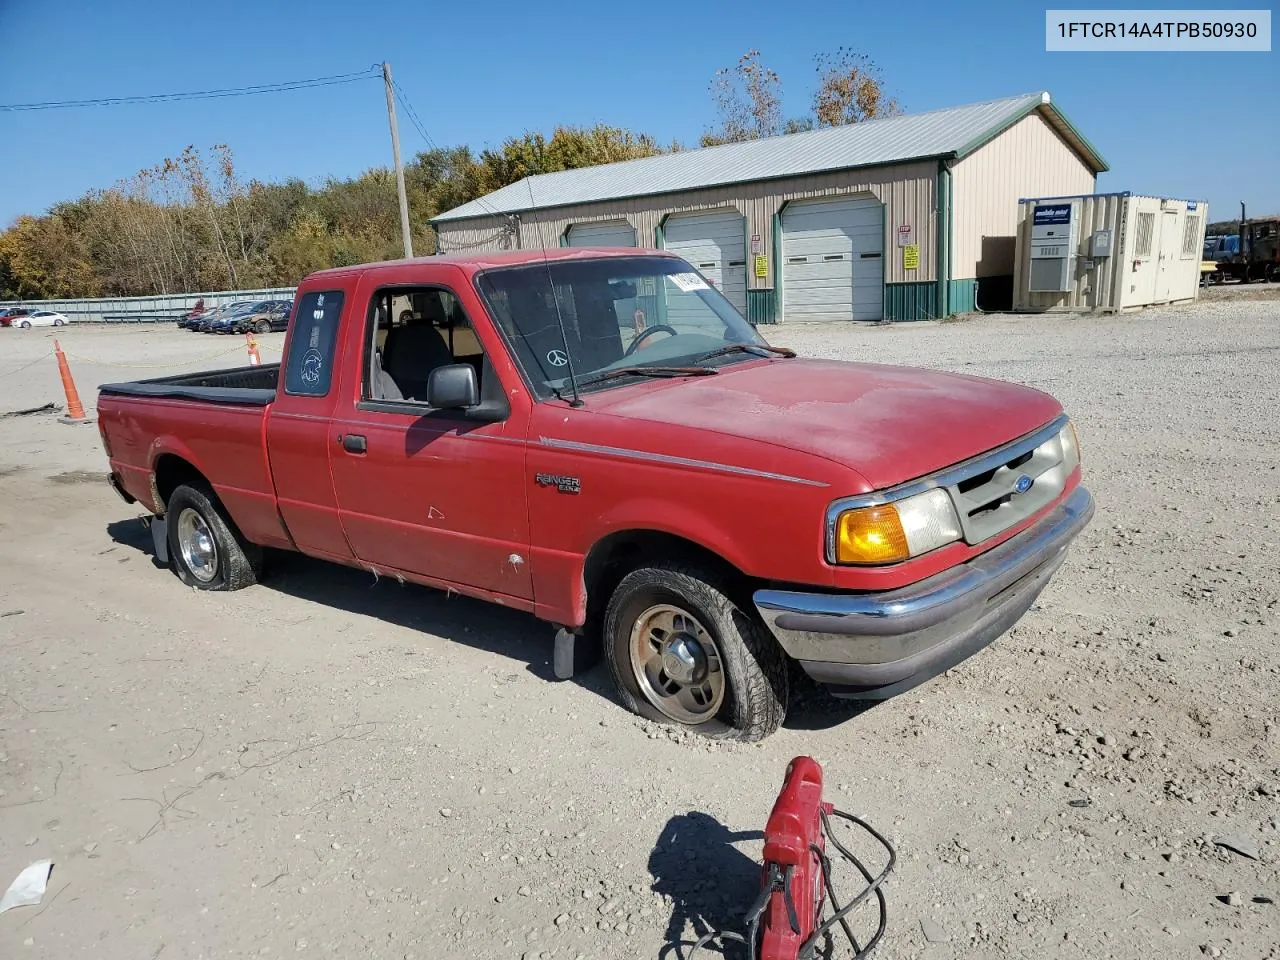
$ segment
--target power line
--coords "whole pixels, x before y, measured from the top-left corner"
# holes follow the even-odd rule
[[[440,152],[444,152],[431,137],[409,100],[407,95],[399,83],[393,80],[392,83],[398,100],[404,109],[412,124],[429,147]],[[508,235],[518,229],[518,218],[512,214],[497,210],[481,196],[474,201],[494,216],[506,221],[507,227],[496,236]],[[474,248],[488,245],[489,239],[471,244],[453,243],[449,246],[455,249]]]
[[[349,83],[375,76],[380,67],[374,66],[364,71],[270,84],[264,84],[242,87],[112,98],[54,101],[20,104],[0,104],[0,111],[7,112],[33,111],[98,106],[112,106],[134,104],[145,104],[242,96],[289,91]]]

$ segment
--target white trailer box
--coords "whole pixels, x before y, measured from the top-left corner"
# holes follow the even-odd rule
[[[1202,248],[1209,215],[1206,202],[1134,195],[1126,192],[1020,200],[1015,262],[1014,310],[1025,312],[1068,311],[1128,311],[1150,305],[1194,300],[1198,297]]]

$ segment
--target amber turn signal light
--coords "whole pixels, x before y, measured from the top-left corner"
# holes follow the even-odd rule
[[[909,545],[897,509],[891,504],[844,511],[838,518],[835,534],[835,559],[837,563],[854,564],[884,564],[906,560],[910,554]]]

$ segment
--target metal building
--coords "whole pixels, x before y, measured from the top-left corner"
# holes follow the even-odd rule
[[[621,245],[664,248],[681,254],[729,297],[753,323],[835,320],[927,319],[974,309],[1011,306],[1018,200],[1025,196],[1091,192],[1105,162],[1044,92],[826,129],[530,177],[435,217],[442,252],[520,247]]]
[[[1014,309],[1021,311],[1091,311],[1120,312],[1152,305],[1197,299],[1199,290],[1202,252],[1208,220],[1208,204],[1200,201],[1133,195],[1127,192],[1019,200],[1019,207]]]

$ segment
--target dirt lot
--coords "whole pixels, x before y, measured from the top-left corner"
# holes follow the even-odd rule
[[[568,683],[551,680],[549,627],[519,614],[295,557],[279,562],[266,585],[226,596],[192,592],[154,563],[136,513],[106,489],[97,432],[40,415],[0,418],[0,888],[34,859],[56,861],[44,904],[0,915],[0,957],[186,958],[251,956],[656,958],[668,942],[711,924],[733,926],[756,888],[757,840],[788,759],[809,752],[825,765],[832,799],[886,829],[902,855],[888,891],[892,921],[880,957],[1280,958],[1280,572],[1280,301],[1220,288],[1199,305],[1119,318],[985,317],[939,324],[769,330],[771,340],[816,355],[920,364],[1025,382],[1054,392],[1076,417],[1099,514],[1035,609],[996,645],[922,689],[864,712],[808,694],[784,729],[761,746],[721,745],[669,733],[616,707],[602,666]],[[138,329],[70,329],[61,335],[87,403],[99,382],[239,362],[240,341]],[[48,332],[0,330],[0,413],[62,399]],[[1256,860],[1213,844],[1228,834]],[[263,338],[266,359],[278,357],[280,334]]]

